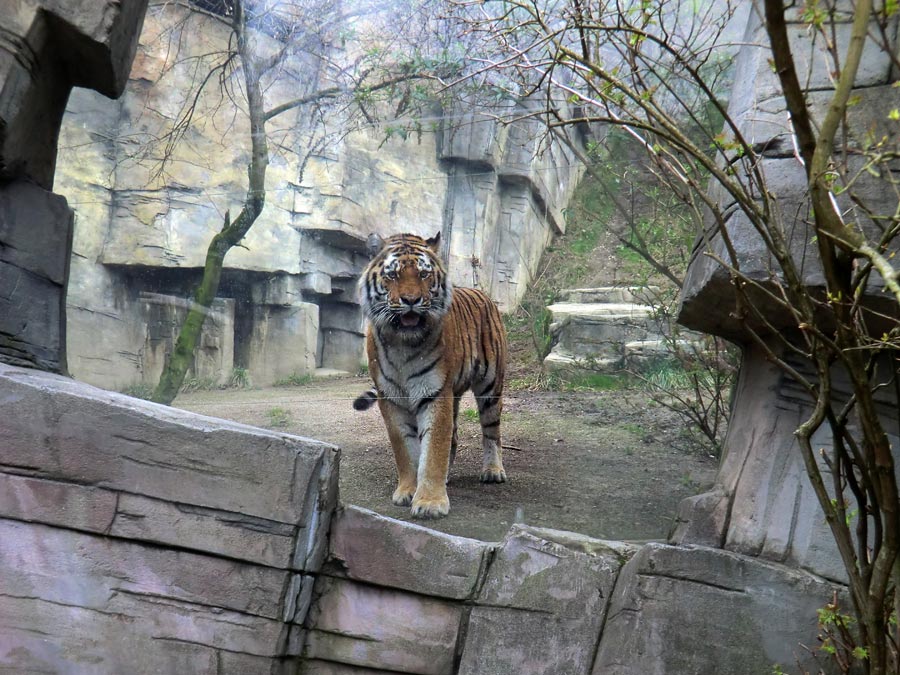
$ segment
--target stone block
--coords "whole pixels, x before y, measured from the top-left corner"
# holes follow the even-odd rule
[[[332,522],[330,552],[326,570],[330,573],[354,580],[440,597],[463,600],[473,596],[492,546],[480,541],[449,535],[414,524],[389,518],[355,506],[347,506],[338,512]]]
[[[335,462],[335,449],[325,444],[193,414],[104,391],[59,376],[0,364],[0,416],[6,421],[0,427],[0,464],[8,471],[60,481],[82,483],[172,502],[231,512],[307,528],[314,513],[326,510],[325,502]]]
[[[390,671],[380,670],[353,666],[321,660],[305,659],[300,663],[299,675],[390,675]]]
[[[295,550],[295,537],[297,533],[294,525],[240,514],[147,498],[139,495],[121,494],[116,505],[114,519],[108,522],[108,534],[124,538],[151,542],[193,550],[197,550],[283,569],[290,568]]]
[[[837,587],[806,572],[725,551],[698,547],[673,547],[660,544],[647,544],[624,567],[615,588],[592,674],[597,675],[645,675],[649,673],[727,673],[734,675],[769,673],[778,664],[786,671],[814,667],[804,645],[816,645],[817,610],[830,601]]]
[[[107,532],[116,517],[118,495],[114,492],[86,485],[80,485],[24,476],[0,473],[0,517],[37,522],[93,532]]]
[[[477,607],[472,609],[468,624],[466,643],[458,673],[462,675],[562,675],[586,675],[591,672],[592,660],[599,637],[601,623],[594,617],[589,620],[566,619],[540,612],[530,612],[501,608]]]
[[[75,0],[68,2],[53,0],[39,0],[34,2],[18,3],[0,17],[0,27],[5,37],[0,48],[0,179],[23,178],[48,189],[52,188],[59,125],[72,86],[92,88],[110,97],[118,96],[125,86],[148,0]]]
[[[253,283],[251,287],[251,296],[253,304],[266,305],[289,306],[302,302],[302,277],[298,275],[277,274],[259,282]]]
[[[251,380],[256,386],[269,386],[280,380],[296,375],[304,375],[315,371],[319,328],[319,309],[316,304],[303,302],[288,306],[257,305],[253,307],[252,329],[247,348],[246,361]]]
[[[621,567],[636,552],[637,548],[621,542],[609,542],[574,533],[516,525],[510,531],[495,555],[469,620],[459,673],[469,675],[488,673],[495,675],[515,675],[521,673],[544,675],[589,673],[610,597]]]
[[[0,554],[0,594],[16,597],[36,597],[46,601],[101,611],[108,607],[111,598],[119,594],[162,598],[206,607],[211,613],[217,608],[277,620],[282,616],[281,600],[288,582],[288,572],[212,556],[151,546],[37,524],[0,519],[0,534],[5,543]]]
[[[450,675],[454,670],[454,656],[462,611],[459,606],[413,594],[354,583],[320,576],[317,586],[318,597],[311,607],[307,624],[309,628],[303,653],[304,658],[321,659],[376,669],[425,675]]]
[[[606,600],[611,594],[619,569],[639,549],[625,543],[601,540],[574,533],[514,524],[496,552],[478,597],[478,604],[514,608],[549,613],[566,618],[580,619],[594,614],[602,620]]]
[[[268,619],[161,598],[146,597],[125,593],[115,593],[105,607],[96,609],[47,601],[37,597],[3,596],[0,605],[0,668],[9,672],[96,673],[115,675],[122,673],[194,673],[217,675],[221,673],[270,672],[275,657],[279,657],[279,646],[283,624]],[[254,664],[255,670],[224,670],[225,663],[234,663],[242,667]]]
[[[73,217],[65,199],[28,182],[12,182],[0,188],[0,359],[20,365],[26,365],[56,372],[66,372],[65,321],[65,291],[69,270],[69,255],[72,239]],[[56,246],[48,246],[48,242],[59,242]]]

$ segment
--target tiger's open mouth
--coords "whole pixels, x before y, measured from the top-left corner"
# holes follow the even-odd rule
[[[399,318],[400,326],[407,329],[419,327],[423,320],[423,318],[420,314],[413,312],[408,312],[403,314]]]

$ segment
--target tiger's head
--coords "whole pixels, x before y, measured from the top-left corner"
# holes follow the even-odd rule
[[[374,327],[380,332],[395,335],[408,342],[419,341],[432,330],[438,327],[450,304],[452,289],[439,255],[440,234],[428,239],[411,234],[397,234],[384,240],[376,235],[369,236],[367,248],[372,258],[359,281],[360,298],[364,311]]]

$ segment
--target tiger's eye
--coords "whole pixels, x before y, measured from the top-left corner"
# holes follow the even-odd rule
[[[420,278],[424,279],[430,276],[430,271],[426,270],[422,270],[419,274]]]
[[[385,277],[391,280],[396,280],[397,278],[397,273],[394,269],[389,271],[385,272]]]

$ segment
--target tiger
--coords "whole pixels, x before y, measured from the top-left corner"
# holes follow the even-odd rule
[[[397,234],[384,239],[372,234],[366,245],[371,259],[359,280],[360,302],[367,320],[366,345],[369,367],[374,386],[354,400],[354,409],[364,410],[378,404],[392,446],[397,472],[397,486],[391,498],[394,505],[409,506],[413,518],[439,518],[449,514],[448,475],[458,446],[458,416],[461,395],[471,389],[476,399],[482,433],[483,459],[480,480],[484,483],[503,483],[508,480],[503,466],[500,427],[507,348],[506,332],[497,305],[482,290],[452,286],[439,254],[440,233],[428,239],[412,234]]]

